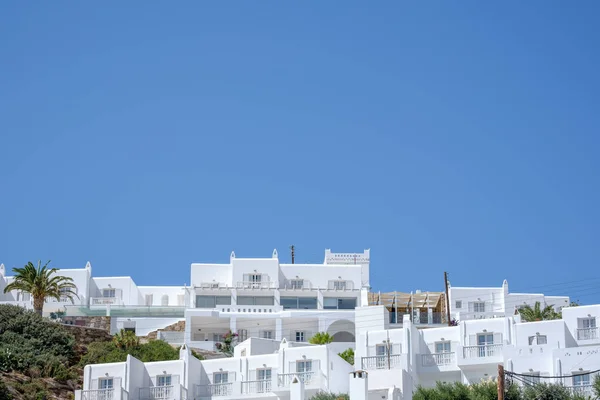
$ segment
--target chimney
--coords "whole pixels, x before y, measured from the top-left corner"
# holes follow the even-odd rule
[[[350,400],[368,400],[368,372],[361,370],[350,373],[349,392],[350,396]]]
[[[290,400],[305,400],[305,390],[304,383],[299,379],[297,375],[294,375],[291,382],[290,387]]]

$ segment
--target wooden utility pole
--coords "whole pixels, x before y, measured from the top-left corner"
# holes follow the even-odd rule
[[[448,326],[451,326],[450,310],[449,291],[448,281],[447,272],[444,272],[445,288],[446,306],[447,316],[447,320]]]
[[[505,380],[504,369],[503,365],[499,364],[498,367],[498,377],[497,382],[498,396],[498,400],[504,400],[505,386]]]
[[[294,264],[295,262],[295,246],[293,245],[290,246],[291,254],[291,263]]]

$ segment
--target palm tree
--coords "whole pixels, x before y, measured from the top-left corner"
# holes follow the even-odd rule
[[[30,293],[33,299],[33,307],[35,312],[42,316],[43,306],[46,298],[54,298],[60,301],[61,297],[67,298],[73,302],[74,297],[78,297],[75,290],[76,286],[73,282],[72,278],[56,275],[57,269],[48,267],[49,261],[43,266],[39,260],[37,267],[30,261],[22,268],[12,268],[15,275],[14,281],[7,285],[4,289],[4,294],[14,290]]]
[[[309,343],[314,344],[318,344],[322,345],[323,344],[328,344],[332,342],[333,342],[333,335],[332,337],[329,333],[323,332],[318,332],[313,336],[309,339]]]
[[[113,337],[113,342],[117,348],[124,349],[128,349],[132,347],[135,347],[139,345],[139,339],[134,332],[130,331],[126,331],[122,329],[117,333]]]
[[[520,314],[523,321],[529,322],[546,320],[550,320],[559,318],[559,314],[555,312],[552,305],[545,306],[542,310],[540,302],[536,302],[533,308],[528,305],[523,306],[519,311]]]

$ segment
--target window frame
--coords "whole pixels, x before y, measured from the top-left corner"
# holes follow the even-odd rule
[[[230,383],[228,380],[229,374],[229,372],[225,371],[220,371],[216,372],[213,372],[213,384],[218,385],[224,385]],[[217,377],[219,377],[220,382],[217,382]],[[223,377],[225,377],[224,381]]]
[[[114,378],[112,377],[104,377],[98,379],[98,389],[101,390],[113,390],[114,388]],[[106,381],[106,388],[104,384]]]
[[[434,343],[435,354],[441,354],[450,353],[452,352],[452,348],[451,341],[438,341]],[[441,344],[441,350],[443,351],[439,351],[439,347]]]
[[[170,374],[164,374],[162,375],[157,375],[156,380],[156,386],[159,387],[168,387],[172,386],[172,375]]]
[[[478,313],[483,313],[487,312],[484,310],[486,309],[485,305],[485,301],[475,301],[477,302],[473,302],[473,312]],[[479,311],[478,309],[479,307]]]
[[[455,303],[455,308],[458,309],[462,309],[462,300],[456,300]]]
[[[102,291],[102,298],[116,298],[116,289],[112,288],[103,288]],[[112,291],[112,296],[106,296],[105,293],[107,292],[110,294]]]
[[[299,331],[295,331],[295,342],[300,343],[305,343],[306,341],[306,336],[307,336],[305,331],[297,330]],[[297,340],[300,338],[302,340]]]

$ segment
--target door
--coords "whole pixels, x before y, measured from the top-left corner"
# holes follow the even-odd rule
[[[379,369],[385,369],[387,366],[387,349],[386,345],[377,345],[376,348],[376,368]]]
[[[306,384],[310,383],[313,374],[312,371],[312,361],[308,361],[305,360],[301,361],[297,361],[296,366],[296,371],[298,374],[301,380]]]
[[[256,372],[258,372],[258,376],[257,389],[259,393],[267,393],[271,391],[271,385],[272,373],[271,369],[261,369]]]
[[[489,334],[485,333],[487,334],[479,334],[477,339],[479,348],[478,350],[479,352],[479,357],[484,357],[492,355],[493,350],[494,349],[489,346],[493,345],[494,341],[493,340],[494,336],[493,334]]]

